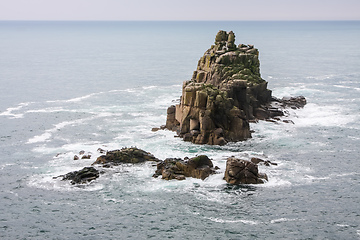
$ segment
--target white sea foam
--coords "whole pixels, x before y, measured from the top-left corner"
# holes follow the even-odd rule
[[[0,166],[0,170],[2,170],[6,168],[7,167],[17,165],[13,163],[7,163],[5,164],[1,164]]]
[[[251,225],[257,225],[261,223],[262,222],[250,220],[239,219],[237,220],[231,220],[218,218],[212,217],[208,217],[210,218],[206,218],[214,222],[221,223],[241,223]]]
[[[105,92],[96,92],[98,93],[93,93],[78,97],[65,100],[57,100],[45,101],[48,103],[64,103],[79,102],[85,99],[91,98],[91,97],[103,94]]]
[[[34,137],[29,139],[27,142],[29,144],[35,143],[44,142],[50,139],[52,135],[52,132],[54,131],[46,131],[46,132],[40,135],[34,136]]]
[[[352,90],[360,91],[360,88],[348,86],[340,85],[332,85],[335,87],[349,89],[354,89]]]
[[[64,112],[78,112],[78,110],[72,109],[65,109],[62,107],[47,107],[49,108],[37,109],[32,109],[25,112],[28,113],[47,113]]]
[[[335,224],[340,227],[345,228],[349,227],[351,225],[345,224]]]
[[[159,87],[157,86],[143,86],[142,88],[147,90],[148,89],[154,89]]]
[[[47,190],[68,191],[97,191],[103,189],[103,185],[96,182],[96,180],[88,184],[72,185],[67,181],[61,181],[61,177],[57,179],[53,179],[55,175],[51,174],[47,174],[45,175],[35,175],[31,177],[28,181],[28,185],[31,187],[44,189]]]
[[[262,187],[288,187],[292,185],[292,184],[289,180],[285,180],[279,177],[272,176],[268,176],[269,180],[264,184],[260,185],[257,186]]]
[[[274,224],[275,223],[287,222],[294,221],[298,221],[301,219],[297,219],[283,218],[278,218],[280,219],[275,219],[270,221],[270,223]]]
[[[68,126],[73,126],[80,125],[97,118],[102,118],[110,116],[114,115],[113,114],[105,112],[90,117],[78,119],[70,121],[65,121],[52,125],[55,127],[46,130],[43,134],[38,135],[31,138],[27,141],[27,144],[37,143],[44,142],[48,141],[52,136],[54,133]]]
[[[312,103],[308,103],[304,108],[297,111],[297,118],[293,118],[294,123],[295,121],[295,126],[305,127],[312,126],[344,126],[349,123],[354,122],[355,118],[355,115],[344,114],[342,111],[343,107],[335,105],[330,106],[322,106]]]
[[[337,75],[331,74],[327,74],[327,75],[311,76],[306,77],[306,79],[314,79],[319,81],[320,80],[327,80],[335,77]]]
[[[21,110],[22,108],[27,106],[31,104],[33,102],[26,102],[24,103],[19,103],[17,107],[13,107],[7,108],[4,112],[0,113],[0,116],[6,116],[12,118],[23,118],[24,116],[24,114],[22,113],[14,113],[17,111]]]

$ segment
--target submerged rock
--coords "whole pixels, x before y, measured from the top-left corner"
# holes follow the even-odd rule
[[[177,131],[178,135],[184,140],[199,144],[223,145],[229,142],[233,142],[245,140],[251,137],[249,121],[259,119],[265,120],[266,119],[284,115],[281,109],[270,106],[273,99],[271,95],[271,90],[267,89],[267,82],[261,78],[260,72],[259,51],[252,45],[241,44],[237,46],[235,44],[235,34],[232,32],[219,31],[215,38],[215,45],[212,45],[199,60],[197,68],[193,75],[192,79],[183,83],[182,94],[180,104],[170,106],[167,111],[166,128],[173,131]],[[284,101],[282,107],[286,105]]]
[[[260,184],[264,183],[264,180],[268,180],[266,174],[262,174],[258,172],[258,166],[253,162],[248,161],[231,157],[227,159],[226,167],[224,179],[225,179],[227,183],[236,185],[239,184]]]
[[[70,180],[70,183],[73,184],[84,184],[96,179],[97,178],[100,176],[99,171],[93,167],[84,167],[84,168],[78,171],[74,171],[61,176],[63,181],[68,180]]]
[[[162,176],[162,179],[169,180],[175,179],[179,180],[183,180],[187,177],[199,178],[203,180],[210,175],[215,173],[215,169],[213,168],[213,164],[211,160],[205,155],[194,157],[190,159],[183,160],[179,158],[168,158],[162,161],[157,164],[157,169],[153,177],[157,177]]]
[[[150,153],[132,146],[131,148],[123,148],[120,150],[114,150],[106,152],[106,155],[103,155],[97,158],[97,160],[91,165],[100,164],[104,164],[117,165],[121,163],[141,163],[147,161],[161,161],[155,157]]]

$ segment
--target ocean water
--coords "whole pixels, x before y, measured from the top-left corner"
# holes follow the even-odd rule
[[[0,22],[0,239],[360,239],[360,32],[360,22]],[[289,110],[289,118],[296,124],[261,122],[252,125],[253,138],[246,141],[219,146],[196,145],[182,141],[169,131],[152,132],[151,128],[165,124],[167,107],[180,99],[182,81],[190,79],[199,59],[214,41],[215,35],[220,30],[235,31],[236,43],[254,44],[260,51],[261,73],[276,97],[304,95],[309,103],[303,109]],[[110,169],[93,183],[77,186],[52,178],[88,166],[100,155],[98,148],[109,150],[135,146],[152,153],[161,160],[170,157],[191,157],[201,154],[207,154],[220,169],[218,173],[204,180],[188,178],[184,181],[168,181],[152,178],[156,167],[151,163],[139,165],[123,165]],[[259,170],[267,174],[270,180],[262,185],[229,186],[223,179],[226,160],[230,155],[245,159],[259,157],[279,164],[275,167],[260,166]],[[92,155],[91,159],[74,161],[73,157],[82,150]]]

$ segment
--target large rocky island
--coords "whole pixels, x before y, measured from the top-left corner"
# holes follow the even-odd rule
[[[232,32],[219,31],[216,36],[215,40],[215,44],[210,47],[199,60],[197,68],[190,81],[183,82],[182,95],[179,104],[170,106],[167,111],[167,118],[165,127],[170,130],[174,131],[186,141],[190,141],[197,144],[223,145],[229,142],[243,141],[251,137],[249,121],[263,120],[283,115],[283,111],[279,107],[283,107],[287,105],[298,107],[302,107],[306,102],[305,98],[301,97],[281,100],[272,97],[272,92],[267,87],[268,82],[261,78],[260,72],[259,51],[252,45],[241,44],[237,46],[235,44],[235,34]],[[278,102],[277,107],[273,107],[272,102]]]
[[[246,140],[251,137],[249,121],[265,120],[280,121],[275,117],[284,115],[283,111],[286,107],[297,108],[303,107],[306,103],[305,97],[295,97],[279,99],[272,97],[272,92],[267,87],[267,82],[261,78],[260,72],[259,51],[252,45],[235,45],[235,36],[233,32],[219,31],[215,39],[215,44],[210,47],[200,59],[191,80],[184,82],[180,104],[168,108],[165,128],[176,132],[186,141],[190,141],[197,144],[222,145],[231,142]],[[93,181],[102,173],[93,166],[97,166],[104,170],[122,164],[141,164],[147,162],[155,162],[157,168],[153,176],[168,180],[183,180],[189,177],[198,178],[203,180],[212,174],[216,174],[218,169],[207,156],[203,155],[183,159],[170,157],[164,160],[159,160],[150,153],[134,147],[117,150],[107,151],[100,149],[103,154],[89,167],[60,176],[64,180],[68,180],[73,184],[81,184]],[[268,180],[267,175],[258,171],[258,164],[268,166],[277,164],[257,158],[252,158],[248,160],[238,159],[233,156],[227,158],[226,168],[224,174],[224,180],[230,184],[261,184]],[[75,155],[74,160],[80,159]]]

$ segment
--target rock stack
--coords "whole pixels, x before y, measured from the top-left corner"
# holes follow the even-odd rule
[[[256,112],[272,100],[271,91],[267,89],[267,82],[261,78],[260,73],[259,51],[252,45],[235,45],[235,36],[233,32],[219,31],[215,39],[215,44],[210,47],[200,59],[198,63],[197,69],[194,73],[192,79],[183,83],[182,94],[180,104],[168,108],[167,115],[166,128],[170,130],[177,131],[179,136],[185,140],[198,144],[223,145],[229,142],[241,141],[251,137],[249,121],[256,118]]]

